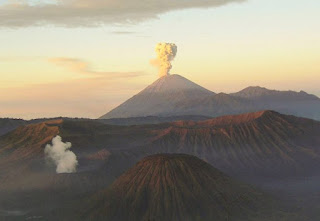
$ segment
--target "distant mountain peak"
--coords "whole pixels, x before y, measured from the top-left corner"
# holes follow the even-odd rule
[[[242,90],[258,90],[265,91],[269,91],[272,89],[268,89],[264,87],[258,86],[250,86]]]
[[[320,119],[320,98],[314,95],[303,92],[270,90],[264,87],[256,86],[250,86],[236,93],[228,94],[222,93],[218,94],[206,89],[195,83],[179,75],[169,75],[160,78],[139,93],[101,117],[99,119],[126,118],[142,117],[151,116],[160,117],[183,116],[204,116],[215,117],[233,114],[239,114],[249,112],[254,112],[267,109],[277,111],[277,112],[316,119]]]
[[[292,91],[293,90],[286,91],[274,90],[268,89],[264,87],[256,86],[250,86],[236,93],[231,94],[238,97],[247,98],[255,98],[265,96],[272,96],[288,98],[289,97],[297,99],[320,99],[316,96],[311,94],[306,93],[306,92],[301,90],[300,92]]]
[[[178,91],[191,90],[198,90],[210,93],[214,93],[210,91],[191,81],[179,75],[175,74],[173,75],[163,76],[157,80],[152,84],[142,91],[141,93],[162,93]]]
[[[256,86],[250,86],[242,90],[235,94],[243,95],[241,96],[245,97],[258,96],[267,94],[271,92],[276,92],[276,90],[271,90],[264,87]]]
[[[202,121],[196,122],[187,122],[189,121],[182,122],[184,121],[175,122],[176,125],[180,125],[180,126],[188,124],[202,126],[206,127],[210,126],[210,127],[214,126],[231,125],[235,125],[244,124],[258,120],[258,119],[263,120],[267,118],[271,119],[280,119],[282,120],[286,118],[286,115],[283,115],[275,111],[269,110],[264,110],[262,111],[254,112],[241,114],[237,115],[230,115],[218,117]]]
[[[215,93],[206,89],[195,83],[179,75],[175,74],[161,77],[145,89],[108,113],[101,117],[101,119],[120,118],[155,116],[170,116],[181,115],[181,111],[176,111],[186,105],[190,106],[197,100],[215,95]],[[188,112],[182,115],[190,115]]]

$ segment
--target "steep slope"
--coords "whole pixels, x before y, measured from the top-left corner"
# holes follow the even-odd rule
[[[115,181],[110,188],[105,191],[99,193],[88,202],[85,206],[85,211],[82,211],[82,218],[89,220],[96,220],[119,221],[130,220],[134,221],[163,220],[170,220],[174,221],[179,220],[210,220],[221,221],[228,220],[233,221],[268,220],[281,213],[273,208],[277,204],[268,196],[251,187],[236,181],[228,177],[205,162],[193,156],[178,154],[161,154],[144,158],[133,167]],[[286,214],[281,215],[288,218]],[[287,220],[279,218],[278,220]]]
[[[151,116],[175,116],[177,106],[187,103],[187,104],[192,103],[197,99],[207,97],[215,94],[214,93],[194,83],[179,75],[170,75],[161,78],[156,81],[138,94],[133,97],[105,115],[101,117],[101,119],[118,118],[138,117]],[[177,116],[182,114],[178,112]]]
[[[223,171],[239,176],[247,176],[251,174],[255,176],[289,176],[301,174],[305,174],[306,171],[315,172],[316,168],[320,161],[320,139],[318,135],[320,131],[320,123],[316,121],[284,115],[271,111],[264,111],[254,113],[232,116],[227,116],[201,122],[184,122],[174,123],[164,131],[164,130],[159,131],[160,135],[152,142],[152,146],[160,152],[181,152],[195,155],[211,163],[217,168]]]
[[[18,167],[25,168],[27,165],[35,163],[35,159],[40,159],[43,155],[43,149],[45,144],[50,142],[53,137],[59,133],[58,125],[62,123],[62,120],[54,120],[46,122],[37,124],[33,124],[19,127],[15,130],[8,134],[1,137],[0,142],[0,166],[1,170],[0,175],[9,170],[15,170],[15,174],[19,172],[16,168]]]

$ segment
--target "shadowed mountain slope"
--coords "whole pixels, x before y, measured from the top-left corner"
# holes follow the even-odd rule
[[[268,176],[287,176],[303,174],[307,171],[311,173],[316,172],[315,167],[319,165],[320,153],[320,123],[313,120],[280,114],[272,111],[263,111],[247,114],[226,116],[203,121],[182,121],[153,125],[119,126],[108,125],[91,120],[61,120],[54,123],[47,122],[20,127],[14,131],[0,138],[0,165],[15,164],[14,168],[22,166],[14,162],[29,159],[35,164],[33,159],[39,159],[40,166],[31,168],[46,168],[43,151],[45,144],[50,142],[53,137],[58,134],[66,141],[71,142],[73,146],[72,150],[79,157],[79,171],[93,170],[92,162],[98,162],[97,165],[107,166],[109,161],[116,157],[119,165],[123,164],[125,169],[141,157],[156,153],[183,153],[195,155],[205,160],[224,172],[241,176],[253,175]],[[111,153],[106,155],[105,160],[90,161],[101,153]],[[24,169],[30,168],[24,165]]]
[[[288,215],[280,212],[279,207],[275,209],[278,204],[268,196],[245,184],[235,181],[214,168],[207,163],[193,156],[180,154],[161,154],[144,158],[115,181],[110,188],[105,191],[100,192],[87,203],[81,217],[87,220],[123,221],[129,220],[136,221],[152,221],[170,220],[174,221],[181,220],[192,221],[196,220],[235,221],[251,221],[274,220],[273,217],[277,216],[279,220],[288,220]]]
[[[6,134],[6,133],[11,131],[22,125],[25,125],[26,123],[26,121],[19,119],[2,118],[0,118],[0,136]]]
[[[0,142],[0,168],[3,166],[14,168],[23,165],[24,167],[28,165],[32,160],[43,156],[44,146],[45,144],[50,142],[54,136],[56,136],[59,132],[58,125],[62,123],[62,120],[55,120],[37,124],[32,124],[24,126],[19,127],[10,133],[1,137]]]

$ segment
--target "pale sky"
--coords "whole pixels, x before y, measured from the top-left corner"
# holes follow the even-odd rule
[[[30,118],[64,116],[97,118],[139,92],[158,78],[157,70],[149,64],[155,56],[154,46],[159,42],[170,42],[178,45],[178,52],[171,73],[181,75],[215,92],[234,92],[249,86],[263,86],[271,89],[304,91],[320,96],[320,0],[303,1],[299,0],[229,0],[229,4],[221,5],[222,0],[190,0],[187,5],[183,5],[180,0],[147,1],[135,0],[81,0],[47,1],[20,1],[0,0],[0,117]]]

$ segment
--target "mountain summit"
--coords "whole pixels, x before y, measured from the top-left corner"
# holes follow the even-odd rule
[[[160,78],[142,91],[125,102],[105,115],[101,117],[101,119],[120,118],[136,117],[153,116],[168,116],[181,115],[180,108],[181,106],[192,103],[199,98],[203,98],[215,95],[216,94],[198,85],[179,75],[168,75]]]
[[[181,91],[189,91],[193,90],[196,91],[200,91],[207,94],[212,94],[214,93],[210,91],[183,77],[179,75],[169,75],[160,78],[153,83],[140,93],[140,94],[145,93],[167,93]]]
[[[138,221],[154,221],[169,220],[173,221],[184,220],[188,221],[199,220],[206,221],[212,220],[221,221],[225,220],[238,221],[268,220],[278,213],[280,209],[275,210],[275,201],[261,192],[247,185],[234,180],[230,178],[207,163],[193,156],[178,154],[160,154],[147,157],[138,162],[134,167],[130,169],[113,183],[110,188],[99,193],[90,200],[85,206],[82,217],[86,220],[96,220],[123,221],[127,220]]]
[[[281,113],[288,114],[320,120],[320,98],[302,91],[298,92],[292,91],[281,91],[271,90],[260,87],[249,87],[239,92],[230,94],[221,93],[217,94],[198,85],[179,75],[169,75],[160,78],[142,91],[111,111],[100,118],[103,119],[122,118],[145,117],[149,116],[160,117],[195,116],[202,116],[215,117],[233,114],[240,114],[248,112],[254,112],[268,109],[276,111]]]
[[[320,100],[317,96],[309,94],[303,91],[298,92],[292,91],[286,91],[270,90],[266,88],[257,86],[255,87],[248,87],[236,93],[232,94],[233,95],[237,97],[239,97],[251,99],[264,100],[268,99],[275,100],[276,97],[279,100],[285,100],[292,99],[293,101],[304,100],[311,100],[320,101]]]

